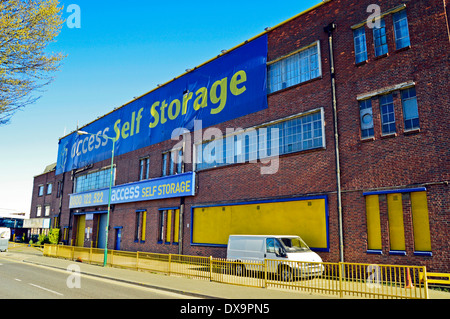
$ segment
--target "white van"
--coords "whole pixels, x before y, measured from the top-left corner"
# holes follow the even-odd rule
[[[230,235],[227,250],[227,260],[244,263],[236,266],[236,274],[242,274],[244,270],[253,267],[257,271],[257,264],[264,263],[265,259],[268,272],[279,274],[282,280],[290,281],[295,277],[301,277],[315,275],[321,275],[323,272],[322,260],[320,256],[311,250],[308,246],[299,236],[287,235]]]
[[[0,230],[0,252],[3,251],[7,251],[10,238],[10,229],[1,227]]]

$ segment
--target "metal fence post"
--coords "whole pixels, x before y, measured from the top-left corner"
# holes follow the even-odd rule
[[[136,270],[139,271],[139,251],[137,251],[136,254]]]
[[[343,289],[342,285],[343,277],[342,278],[343,274],[343,269],[342,269],[344,265],[340,262],[339,263],[339,292],[340,298],[343,298]]]
[[[168,274],[170,277],[171,269],[171,264],[172,254],[169,254],[168,270]]]
[[[264,260],[264,288],[267,288],[267,262],[268,262],[265,258]]]
[[[429,297],[428,292],[428,288],[427,273],[426,266],[423,266],[423,278],[424,284],[423,282],[424,288],[424,295],[425,299],[428,299]]]
[[[210,257],[210,263],[209,261],[210,266],[209,269],[210,267],[210,281],[212,281],[212,275],[213,271],[212,266],[213,268],[212,263],[213,265],[213,259],[211,255]]]

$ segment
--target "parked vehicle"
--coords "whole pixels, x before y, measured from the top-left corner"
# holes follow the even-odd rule
[[[290,281],[297,277],[303,277],[322,274],[324,269],[321,257],[310,249],[306,243],[298,236],[286,235],[230,235],[227,250],[227,260],[239,262],[236,267],[236,275],[243,274],[246,269],[251,270],[261,270],[261,264],[265,264],[268,272],[278,274],[282,280]]]
[[[4,227],[0,228],[0,252],[4,251],[3,252],[7,251],[10,238],[11,235],[10,230],[9,228],[2,228]]]

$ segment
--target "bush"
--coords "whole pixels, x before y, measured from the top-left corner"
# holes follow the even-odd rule
[[[48,236],[44,234],[40,234],[38,238],[38,241],[35,243],[38,245],[42,245],[46,243],[50,243],[49,238]]]
[[[49,243],[52,244],[57,245],[59,241],[59,235],[60,231],[59,228],[52,228],[54,229],[50,229],[48,237]]]

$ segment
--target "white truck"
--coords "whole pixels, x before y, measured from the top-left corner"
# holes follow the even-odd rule
[[[0,252],[3,252],[7,251],[11,233],[9,228],[6,228],[0,227]]]
[[[297,277],[317,276],[322,274],[324,269],[321,257],[310,249],[306,243],[298,236],[288,235],[230,235],[227,248],[227,260],[236,262],[236,275],[242,275],[246,269],[261,270],[261,264],[265,264],[268,272],[279,275],[280,279],[286,281],[291,281]]]

